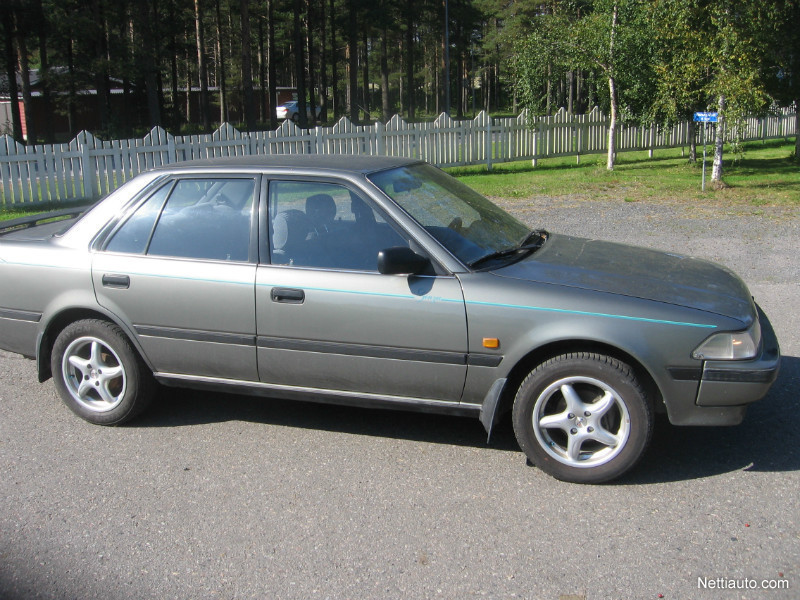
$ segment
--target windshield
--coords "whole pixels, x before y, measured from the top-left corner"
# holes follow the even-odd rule
[[[473,190],[437,168],[427,164],[419,164],[376,173],[370,176],[370,180],[409,214],[455,256],[465,264],[471,264],[487,256],[516,247],[524,242],[530,232],[526,226]]]

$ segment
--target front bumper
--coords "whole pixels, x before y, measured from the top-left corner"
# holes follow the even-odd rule
[[[705,361],[699,375],[699,381],[694,405],[673,406],[669,411],[670,421],[675,425],[706,426],[736,425],[742,422],[749,404],[759,400],[765,396],[777,378],[780,366],[780,350],[776,334],[768,318],[761,309],[757,306],[762,335],[761,351],[759,357],[746,361]]]
[[[776,334],[768,318],[761,309],[757,306],[762,335],[761,354],[750,361],[705,361],[696,401],[697,406],[712,407],[737,406],[749,404],[764,397],[776,379],[780,368],[780,350]]]

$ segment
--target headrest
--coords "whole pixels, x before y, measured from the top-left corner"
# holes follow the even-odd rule
[[[351,198],[351,210],[355,217],[356,222],[362,223],[375,223],[376,220],[373,211],[364,200],[351,192],[350,194]]]
[[[316,223],[325,223],[333,221],[336,215],[337,209],[334,199],[328,194],[320,193],[306,198],[305,211],[309,218]]]
[[[305,240],[311,228],[306,214],[298,210],[292,209],[281,212],[274,218],[272,235],[274,251],[291,250],[291,249]]]

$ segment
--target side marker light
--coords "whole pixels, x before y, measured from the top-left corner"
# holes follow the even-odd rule
[[[483,347],[488,348],[494,349],[499,348],[500,343],[498,338],[483,338]]]

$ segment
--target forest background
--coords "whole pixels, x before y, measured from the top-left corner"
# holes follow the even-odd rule
[[[597,105],[611,117],[610,137],[619,121],[665,124],[690,118],[694,111],[715,110],[724,124],[716,129],[735,143],[737,125],[745,115],[765,113],[779,106],[800,106],[800,0],[552,0],[548,2],[529,0],[5,0],[0,10],[0,41],[3,51],[0,95],[11,99],[13,137],[21,142],[24,111],[27,143],[71,139],[77,132],[77,111],[90,95],[98,126],[92,133],[107,140],[141,134],[158,125],[176,133],[210,132],[224,121],[246,130],[273,129],[279,124],[275,110],[280,87],[297,91],[300,127],[332,122],[345,115],[354,123],[388,119],[396,113],[413,122],[446,112],[456,118],[472,117],[479,110],[506,115],[527,107],[537,114],[551,114],[560,108],[579,114]],[[30,110],[35,95],[44,110]],[[57,116],[67,125],[56,130]]]

